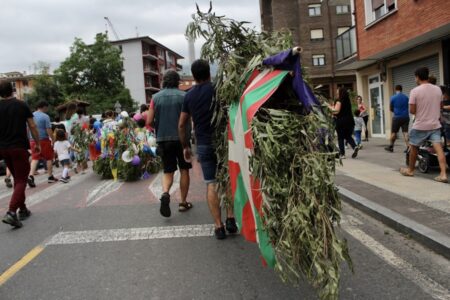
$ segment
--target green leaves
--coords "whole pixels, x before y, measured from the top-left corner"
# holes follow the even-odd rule
[[[86,45],[81,39],[76,38],[71,48],[70,56],[63,61],[60,66],[55,72],[56,78],[66,98],[73,99],[81,99],[90,103],[90,108],[91,113],[100,113],[106,110],[113,110],[115,102],[118,100],[124,110],[135,110],[135,104],[129,92],[124,86],[122,74],[123,69],[122,60],[119,49],[110,44],[105,34],[97,34],[93,45]]]
[[[296,284],[300,280],[305,278],[317,289],[322,299],[337,299],[340,269],[340,265],[343,260],[351,263],[345,240],[339,239],[334,230],[334,224],[339,222],[341,206],[334,183],[335,163],[334,129],[330,117],[322,112],[326,107],[305,116],[300,114],[302,110],[292,90],[284,89],[282,95],[273,96],[257,114],[252,124],[252,129],[255,147],[253,155],[250,159],[251,173],[260,180],[264,197],[264,209],[263,223],[275,250],[277,262],[275,269],[283,280]],[[216,16],[211,10],[206,13],[200,11],[197,6],[197,13],[186,29],[186,36],[194,40],[200,37],[206,40],[201,51],[202,58],[218,64],[218,72],[215,80],[216,90],[214,125],[216,129],[216,145],[218,161],[222,167],[218,172],[219,191],[221,199],[226,205],[230,205],[230,181],[228,171],[227,113],[231,104],[239,101],[247,82],[254,70],[262,68],[261,63],[263,58],[293,47],[291,34],[287,31],[269,33],[256,31],[248,26],[247,22],[240,22],[221,16]]]

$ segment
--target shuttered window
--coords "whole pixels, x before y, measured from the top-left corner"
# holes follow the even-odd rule
[[[436,77],[438,85],[439,84],[441,76],[439,72],[439,60],[437,55],[435,55],[430,57],[399,66],[392,69],[393,85],[395,88],[395,85],[402,85],[404,94],[408,95],[413,88],[417,86],[415,80],[414,71],[420,67],[429,67],[429,75]]]
[[[323,29],[312,29],[310,32],[310,36],[311,40],[323,40],[324,35],[323,34]]]

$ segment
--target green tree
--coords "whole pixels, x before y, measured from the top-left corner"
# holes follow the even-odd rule
[[[109,43],[105,34],[97,33],[94,45],[87,45],[81,39],[76,38],[70,50],[70,55],[60,66],[55,72],[55,74],[65,96],[69,99],[79,99],[90,103],[89,109],[90,113],[100,113],[106,110],[114,110],[114,105],[118,100],[124,110],[135,110],[136,104],[131,97],[129,90],[125,88],[122,75],[123,65],[120,50]]]
[[[33,89],[31,93],[26,95],[25,99],[28,104],[32,109],[36,108],[38,102],[45,100],[50,104],[48,113],[52,119],[54,117],[57,115],[55,108],[64,102],[64,98],[60,88],[54,76],[50,75],[50,64],[45,62],[40,61],[34,64],[34,69],[35,77],[33,81]]]

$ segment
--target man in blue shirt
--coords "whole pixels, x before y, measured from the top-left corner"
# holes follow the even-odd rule
[[[37,106],[37,110],[33,114],[36,125],[38,130],[40,143],[41,147],[41,151],[39,152],[34,151],[35,146],[36,142],[34,138],[30,139],[30,143],[32,152],[32,158],[30,172],[28,180],[28,185],[31,187],[36,187],[34,177],[37,167],[39,160],[45,160],[47,165],[48,179],[48,183],[53,183],[59,181],[53,176],[52,169],[54,154],[52,140],[53,133],[51,124],[49,116],[45,113],[49,110],[48,109],[49,104],[45,101],[40,101]]]
[[[190,148],[186,136],[186,131],[189,118],[192,117],[197,145],[197,153],[201,166],[205,183],[207,184],[207,199],[209,208],[215,223],[215,235],[217,239],[222,239],[226,238],[225,229],[230,233],[237,233],[237,228],[235,220],[233,216],[232,208],[228,208],[228,211],[225,228],[222,223],[220,203],[216,185],[216,174],[218,166],[215,147],[213,143],[214,127],[212,123],[214,108],[214,104],[213,100],[215,93],[211,80],[209,62],[200,59],[195,61],[190,68],[197,84],[185,95],[182,111],[180,117],[178,128],[179,135],[183,150],[186,160],[191,160],[191,155]]]
[[[409,100],[407,96],[402,93],[402,86],[398,84],[395,88],[396,94],[391,97],[390,105],[390,109],[394,114],[392,120],[391,134],[390,141],[390,145],[384,148],[389,152],[393,152],[394,144],[397,137],[397,134],[401,127],[407,149],[408,147],[408,129],[410,120],[409,115]]]

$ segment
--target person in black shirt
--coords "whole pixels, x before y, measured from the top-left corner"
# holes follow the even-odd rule
[[[224,239],[226,236],[225,229],[230,233],[237,233],[237,227],[231,208],[229,208],[225,228],[222,221],[220,203],[216,186],[217,157],[215,149],[213,145],[213,135],[214,129],[212,122],[214,107],[213,99],[215,92],[210,80],[210,68],[208,62],[204,60],[197,60],[191,65],[191,70],[196,84],[185,96],[178,126],[180,141],[183,147],[184,156],[187,161],[190,161],[191,155],[189,144],[186,138],[186,130],[189,118],[192,117],[197,145],[197,153],[201,166],[205,183],[207,184],[207,199],[209,207],[215,223],[215,235],[217,239]]]
[[[345,158],[345,145],[344,141],[351,145],[354,151],[351,158],[356,158],[358,154],[359,147],[357,147],[355,142],[352,136],[354,129],[355,124],[353,117],[351,104],[348,92],[343,87],[339,87],[338,92],[339,98],[335,101],[334,106],[330,106],[332,113],[335,117],[336,126],[336,130],[338,138],[338,143],[340,154],[340,158],[343,159]]]
[[[14,191],[11,198],[8,211],[2,220],[2,222],[17,228],[23,227],[21,221],[32,215],[25,205],[25,190],[27,183],[27,179],[30,168],[28,150],[30,146],[27,134],[27,124],[33,138],[36,142],[34,151],[40,152],[39,134],[31,112],[27,104],[13,97],[13,90],[10,82],[0,81],[0,116],[0,157],[5,160],[7,166],[11,172],[14,180]],[[19,212],[17,217],[17,209]]]

